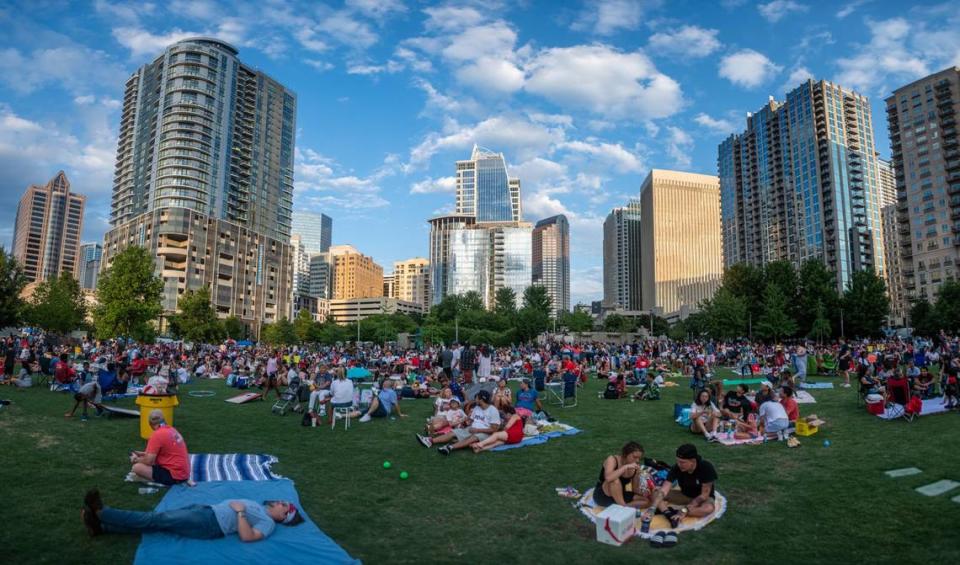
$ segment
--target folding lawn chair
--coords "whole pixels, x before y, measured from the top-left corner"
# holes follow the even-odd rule
[[[547,383],[546,387],[552,404],[556,404],[563,408],[578,406],[579,386],[580,386],[579,379],[576,374],[568,372],[563,375],[562,380]]]
[[[897,417],[901,417],[911,423],[919,411],[912,400],[909,383],[905,378],[899,379],[891,378],[887,380],[887,412],[892,413]]]

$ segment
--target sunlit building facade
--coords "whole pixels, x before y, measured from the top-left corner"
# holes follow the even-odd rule
[[[328,252],[332,244],[333,219],[322,213],[299,211],[292,212],[292,233],[301,237],[302,244],[308,254]]]
[[[532,236],[532,284],[544,286],[551,301],[552,316],[570,309],[570,251],[569,222],[563,214],[541,220],[535,224]]]
[[[81,267],[79,251],[86,197],[70,191],[70,184],[64,172],[60,172],[45,185],[31,185],[20,199],[15,218],[12,253],[18,262],[28,283],[38,283],[65,274],[77,278]]]
[[[373,258],[362,254],[356,249],[348,245],[331,246],[329,253],[332,267],[332,300],[340,300],[376,297],[383,296],[383,270],[381,266],[374,262]]]
[[[609,309],[637,311],[641,309],[641,203],[639,199],[630,199],[627,206],[614,208],[606,218],[603,225],[603,284],[604,288],[603,307]]]

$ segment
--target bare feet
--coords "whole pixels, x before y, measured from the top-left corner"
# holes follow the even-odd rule
[[[74,414],[70,412],[66,413],[64,415],[65,418],[70,418],[74,416]]]

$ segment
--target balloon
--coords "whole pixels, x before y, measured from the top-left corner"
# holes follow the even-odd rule
[[[385,461],[383,464],[383,468],[386,469],[390,469],[392,465],[389,461]]]

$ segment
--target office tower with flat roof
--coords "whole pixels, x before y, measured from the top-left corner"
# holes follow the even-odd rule
[[[292,233],[300,236],[307,253],[320,253],[329,251],[332,241],[332,218],[325,214],[312,212],[294,211],[292,215]]]
[[[880,215],[880,193],[870,105],[866,97],[830,82],[809,80],[788,93],[785,102],[770,100],[763,108],[747,117],[747,129],[742,133],[732,135],[719,145],[718,166],[721,191],[721,213],[725,267],[744,262],[760,266],[772,261],[787,260],[797,266],[811,258],[822,260],[836,275],[837,289],[844,290],[854,270],[871,269],[884,276],[883,242]]]
[[[720,219],[719,179],[715,176],[654,169],[647,176],[641,187],[641,297],[642,309],[669,318],[685,318],[703,300],[711,298],[722,282],[723,266]]]
[[[509,177],[504,155],[474,145],[470,160],[456,161],[456,190],[455,213],[431,219],[430,256],[432,303],[438,303],[448,294],[461,294],[472,291],[481,294],[485,307],[492,308],[497,289],[511,287],[519,296],[532,283],[532,224],[522,221],[521,192],[521,180]]]
[[[12,253],[21,266],[28,283],[39,283],[64,273],[77,278],[81,265],[79,250],[86,196],[70,192],[70,184],[64,172],[60,171],[46,185],[30,185],[19,201],[15,220]]]
[[[603,307],[611,309],[637,311],[642,308],[641,291],[641,205],[640,199],[630,199],[627,206],[614,208],[606,218],[603,225],[603,282],[604,288]]]
[[[178,297],[187,290],[208,286],[218,316],[235,315],[258,332],[262,323],[270,323],[290,312],[292,273],[290,242],[293,189],[296,95],[262,72],[242,64],[234,47],[217,39],[199,37],[179,41],[132,74],[126,83],[120,124],[111,213],[111,229],[105,236],[103,260],[106,265],[127,246],[143,246],[156,255],[157,273],[164,281],[162,305],[167,315],[176,311]]]
[[[332,299],[337,300],[377,297],[383,296],[383,269],[371,257],[364,255],[351,245],[337,245],[330,248],[329,254],[331,259],[332,273]]]
[[[81,245],[79,254],[80,258],[80,264],[78,278],[81,289],[88,290],[92,290],[96,289],[102,256],[102,246],[98,243],[90,243]]]
[[[331,299],[332,293],[333,265],[331,256],[328,252],[310,255],[309,260],[309,285],[307,293],[310,296],[318,299],[327,300]]]
[[[393,282],[391,293],[386,295],[407,302],[419,304],[426,310],[430,308],[432,287],[430,282],[431,271],[429,259],[417,257],[394,263]]]
[[[896,177],[898,233],[900,240],[901,278],[904,291],[904,301],[923,298],[932,301],[936,299],[937,291],[946,280],[957,279],[960,272],[960,140],[958,136],[957,113],[960,108],[960,67],[954,66],[898,88],[886,100],[892,162]]]
[[[541,220],[535,224],[532,236],[532,284],[544,286],[551,300],[553,317],[561,312],[570,310],[570,249],[569,222],[563,214]]]

